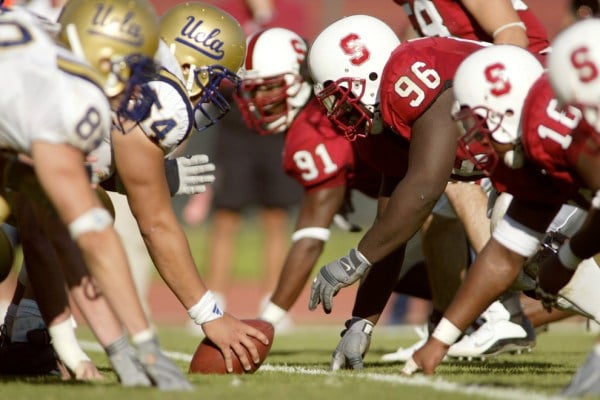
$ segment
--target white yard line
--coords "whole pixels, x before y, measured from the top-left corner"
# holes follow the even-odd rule
[[[355,374],[344,374],[343,379],[358,379],[395,384],[430,388],[441,392],[456,393],[471,396],[479,396],[492,399],[513,400],[552,400],[565,399],[564,397],[554,396],[549,396],[542,394],[518,389],[502,388],[497,388],[489,386],[470,385],[447,381],[437,377],[432,378],[421,375],[410,377],[406,377],[394,374],[383,374],[363,372]],[[272,372],[280,372],[292,374],[309,375],[335,376],[335,374],[327,370],[319,369],[277,365],[263,364],[260,368],[261,371]],[[179,352],[165,351],[165,354],[175,360],[186,362],[191,362],[192,355]],[[103,352],[101,346],[94,342],[86,341],[80,341],[80,343],[85,350]]]

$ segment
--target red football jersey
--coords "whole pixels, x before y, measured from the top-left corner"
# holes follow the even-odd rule
[[[304,188],[306,192],[316,191],[320,189],[346,185],[350,189],[356,189],[368,196],[376,198],[379,190],[381,175],[374,169],[366,165],[355,152],[354,144],[338,133],[327,117],[325,111],[314,97],[309,102],[306,107],[301,110],[287,131],[283,154],[283,167],[286,173],[298,181]]]
[[[403,42],[393,51],[383,70],[380,88],[380,104],[384,123],[398,134],[406,139],[411,140],[411,125],[434,103],[438,96],[451,86],[454,75],[460,63],[469,55],[475,51],[482,48],[484,44],[476,42],[452,38],[441,38],[427,37]]]
[[[451,36],[480,41],[493,42],[493,38],[483,30],[459,0],[394,0],[402,5],[414,29],[422,36]],[[549,42],[547,32],[542,23],[522,0],[513,0],[513,5],[526,27],[529,40],[529,50],[534,53],[540,53],[549,48]]]
[[[522,130],[521,139],[526,158],[526,167],[511,171],[501,161],[492,176],[492,180],[499,191],[506,191],[521,199],[542,204],[562,204],[570,201],[585,207],[589,205],[587,196],[582,197],[584,186],[572,168],[571,154],[578,151],[577,146],[572,146],[574,130],[581,120],[581,111],[572,107],[563,110],[555,98],[546,74],[543,74],[530,89],[523,106],[521,126]]]

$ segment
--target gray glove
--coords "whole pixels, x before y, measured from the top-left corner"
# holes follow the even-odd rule
[[[137,358],[133,349],[130,345],[126,336],[123,336],[105,348],[106,352],[113,369],[117,375],[119,380],[123,386],[127,387],[140,386],[146,387],[152,385],[141,364]]]
[[[332,299],[341,288],[348,286],[360,279],[371,266],[371,264],[356,248],[349,251],[349,255],[336,260],[322,267],[318,275],[314,278],[311,289],[309,304],[309,310],[315,310],[319,303],[322,303],[324,311],[328,314],[332,311]]]
[[[198,154],[191,156],[186,156],[178,157],[174,159],[166,160],[165,167],[169,188],[171,195],[182,195],[180,194],[190,195],[205,192],[207,188],[207,184],[214,182],[215,178],[213,173],[215,170],[215,165],[209,162],[208,156],[204,154]]]
[[[158,339],[155,337],[144,342],[137,344],[137,355],[145,372],[155,386],[164,391],[191,391],[193,388],[179,368],[168,358],[164,355],[159,346]]]
[[[364,369],[363,360],[364,356],[369,349],[373,327],[373,323],[367,320],[356,317],[351,318],[353,319],[345,321],[346,329],[341,334],[342,338],[333,353],[330,368],[333,372],[342,368],[349,368],[359,370]]]

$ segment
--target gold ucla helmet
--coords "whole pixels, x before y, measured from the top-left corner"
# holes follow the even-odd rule
[[[158,48],[159,35],[157,14],[149,0],[69,0],[64,7],[58,21],[61,25],[59,39],[76,54],[82,56],[102,75],[105,93],[111,98],[124,91],[129,80],[152,65],[152,60]]]
[[[246,36],[238,21],[228,13],[215,6],[200,2],[185,2],[177,5],[168,10],[160,19],[160,36],[164,40],[182,68],[186,87],[189,97],[196,102],[195,112],[196,128],[201,130],[211,125],[223,116],[230,108],[229,103],[219,91],[219,87],[224,80],[238,87],[240,80],[237,73],[244,61],[246,50]]]

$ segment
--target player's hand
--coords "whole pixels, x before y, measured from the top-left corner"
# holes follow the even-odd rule
[[[346,328],[341,334],[342,337],[333,353],[330,368],[333,372],[342,368],[349,368],[359,370],[364,369],[363,359],[370,346],[373,323],[365,319],[354,317],[345,322]]]
[[[77,366],[74,372],[76,380],[89,381],[95,381],[104,379],[103,377],[94,364],[90,361],[82,360]]]
[[[347,256],[337,259],[323,267],[313,281],[311,289],[309,304],[309,309],[312,310],[316,309],[319,303],[322,303],[324,311],[329,314],[332,309],[332,299],[341,288],[348,286],[360,279],[371,266],[371,263],[356,249],[352,249]]]
[[[558,252],[549,256],[542,261],[539,267],[539,271],[537,281],[536,294],[542,303],[545,309],[549,311],[556,306],[559,291],[570,281],[576,270],[567,269],[561,262],[558,256]]]
[[[449,346],[434,338],[430,337],[424,345],[414,353],[412,357],[406,362],[401,372],[403,375],[410,376],[417,372],[421,371],[426,375],[433,375],[438,365],[442,362],[448,351]]]
[[[257,349],[251,338],[255,338],[267,346],[270,342],[265,335],[254,327],[244,323],[228,314],[224,313],[223,317],[202,324],[202,328],[205,334],[220,350],[224,357],[227,370],[233,373],[233,354],[237,355],[246,372],[252,368],[252,363],[256,364],[260,362],[260,357]],[[251,358],[247,357],[249,353]]]
[[[208,184],[214,182],[215,178],[214,172],[215,170],[215,165],[209,162],[208,156],[204,154],[198,154],[191,156],[184,156],[165,161],[165,168],[169,185],[169,189],[172,195],[178,195],[182,194],[189,195],[205,192]]]
[[[188,381],[177,365],[170,360],[162,351],[159,346],[158,339],[154,337],[146,341],[136,344],[136,351],[142,367],[147,375],[156,387],[157,386],[160,390],[169,391],[188,391],[194,389]]]

